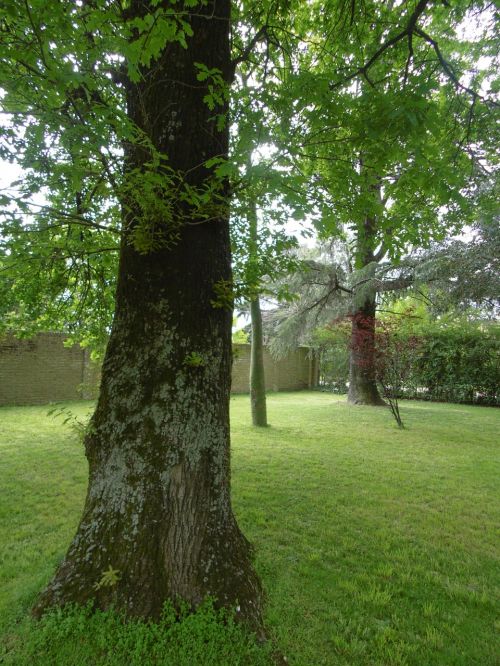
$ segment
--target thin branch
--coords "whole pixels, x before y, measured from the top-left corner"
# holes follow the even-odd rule
[[[344,84],[362,74],[370,83],[372,83],[367,77],[367,72],[376,61],[390,48],[416,31],[416,25],[417,21],[427,6],[430,0],[421,0],[410,17],[406,28],[383,43],[365,64],[352,73],[336,83],[330,84],[330,89],[334,90]]]
[[[235,58],[231,61],[230,70],[230,79],[231,83],[234,79],[236,69],[239,64],[248,60],[251,53],[255,47],[257,43],[263,39],[268,37],[267,31],[269,30],[267,24],[259,29],[247,45],[241,54],[241,55]]]
[[[448,62],[441,51],[437,42],[429,35],[420,28],[415,28],[414,32],[432,46],[441,65],[443,70],[448,77],[454,84],[458,88],[472,96],[474,100],[478,99],[487,104],[493,106],[500,107],[500,103],[480,95],[473,89],[461,83],[450,62]]]
[[[416,319],[422,319],[422,317],[418,315],[411,315],[406,312],[400,312],[384,309],[377,308],[378,313],[385,313],[392,314],[407,318]]]
[[[46,205],[39,204],[32,202],[27,202],[29,206],[35,206],[42,210],[36,211],[32,211],[30,215],[38,215],[49,214],[60,219],[66,219],[69,221],[65,224],[74,224],[109,232],[116,234],[120,234],[120,230],[112,227],[105,226],[76,214],[68,213],[56,209]],[[45,228],[50,228],[53,226],[66,226],[62,224],[60,225],[51,225]]]
[[[43,45],[43,43],[37,28],[33,19],[31,11],[29,6],[29,2],[26,0],[24,2],[28,18],[32,29],[39,46],[41,59],[46,69],[49,70],[49,67],[46,60]]]

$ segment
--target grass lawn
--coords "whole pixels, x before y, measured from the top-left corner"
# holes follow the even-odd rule
[[[409,664],[417,666],[500,665],[498,637],[499,585],[500,579],[498,527],[500,523],[498,437],[500,409],[405,401],[401,410],[407,429],[399,432],[387,409],[348,406],[344,398],[318,392],[270,394],[268,404],[270,428],[258,430],[250,426],[248,396],[232,398],[233,476],[234,505],[242,529],[257,548],[256,564],[267,591],[267,625],[292,666]],[[11,644],[22,617],[64,553],[78,521],[86,488],[86,466],[81,446],[66,425],[47,416],[47,407],[0,408],[0,632]],[[71,403],[71,411],[81,416],[90,411],[92,403]],[[69,657],[63,664],[80,666]]]

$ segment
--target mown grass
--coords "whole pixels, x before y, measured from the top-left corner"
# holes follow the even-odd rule
[[[270,429],[251,428],[247,396],[232,398],[233,474],[234,506],[244,532],[256,546],[256,564],[267,591],[266,624],[290,664],[298,666],[343,665],[493,665],[499,663],[497,642],[500,574],[497,532],[500,510],[498,494],[499,463],[497,441],[500,411],[490,408],[410,402],[401,405],[407,430],[398,431],[387,409],[347,406],[344,398],[320,393],[270,394],[268,405]],[[75,528],[84,499],[86,476],[84,456],[71,431],[46,415],[47,407],[1,408],[0,413],[0,627],[7,645],[17,647],[32,629],[27,623],[17,625],[63,554]],[[91,408],[90,403],[73,403],[70,410],[81,416]],[[79,666],[70,659],[57,663]]]

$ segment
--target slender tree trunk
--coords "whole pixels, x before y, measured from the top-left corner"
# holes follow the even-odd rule
[[[235,520],[230,502],[229,399],[231,371],[231,311],[214,305],[214,285],[231,279],[227,206],[207,223],[195,218],[181,228],[178,243],[141,255],[125,237],[122,243],[114,323],[103,367],[101,392],[85,445],[89,468],[89,483],[83,516],[68,553],[34,609],[36,615],[49,606],[94,599],[100,608],[114,607],[132,616],[157,617],[165,600],[184,599],[195,608],[208,594],[216,597],[219,605],[238,607],[239,616],[260,632],[262,588],[250,562],[250,549]],[[217,0],[195,8],[191,23],[194,33],[186,49],[171,43],[138,84],[128,86],[128,108],[130,116],[169,157],[169,166],[183,173],[191,186],[203,185],[209,174],[200,163],[214,156],[227,155],[228,130],[218,130],[213,116],[227,109],[210,110],[203,101],[207,84],[196,81],[195,61],[228,73],[230,0]],[[127,149],[126,169],[140,168],[146,159],[139,149]],[[130,10],[141,13],[142,0],[133,0]],[[125,228],[131,230],[138,221],[127,218]],[[189,207],[173,202],[184,215]]]
[[[262,317],[259,296],[250,302],[251,324],[251,350],[250,373],[250,391],[252,422],[254,426],[264,427],[268,425],[267,418],[265,383],[264,354],[263,340]]]
[[[250,300],[251,332],[250,387],[250,394],[252,421],[254,426],[264,427],[268,426],[266,399],[262,317],[259,296],[257,293],[254,298]],[[249,217],[249,253],[250,273],[252,273],[252,267],[258,266],[259,261],[258,252],[258,223],[256,202],[252,200],[250,204]],[[251,274],[249,280],[255,279],[255,275]]]

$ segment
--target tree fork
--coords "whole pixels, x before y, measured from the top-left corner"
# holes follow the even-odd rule
[[[127,237],[138,221],[127,217],[121,250],[114,322],[104,361],[100,397],[84,444],[89,467],[89,483],[83,514],[77,532],[60,567],[33,609],[37,617],[50,606],[95,601],[97,608],[115,608],[130,616],[158,618],[165,600],[185,600],[194,608],[210,594],[220,606],[236,608],[238,616],[262,636],[262,589],[250,561],[250,546],[237,525],[230,502],[229,402],[231,370],[231,312],[215,305],[214,285],[231,279],[229,228],[227,205],[208,221],[194,218],[180,229],[178,243],[140,254]],[[157,149],[169,156],[169,167],[185,175],[190,187],[202,186],[211,175],[202,162],[228,153],[228,128],[218,128],[214,116],[228,111],[225,104],[212,111],[202,99],[207,93],[206,83],[197,81],[195,62],[220,70],[226,78],[230,72],[229,28],[230,0],[215,0],[193,10],[190,22],[194,33],[185,49],[176,43],[168,43],[152,68],[144,71],[139,83],[127,83],[127,107],[130,117],[147,135]],[[125,173],[143,166],[145,149],[128,146],[125,157]],[[144,9],[141,0],[131,2],[130,14],[138,16]],[[179,216],[186,219],[186,203],[173,203]]]

